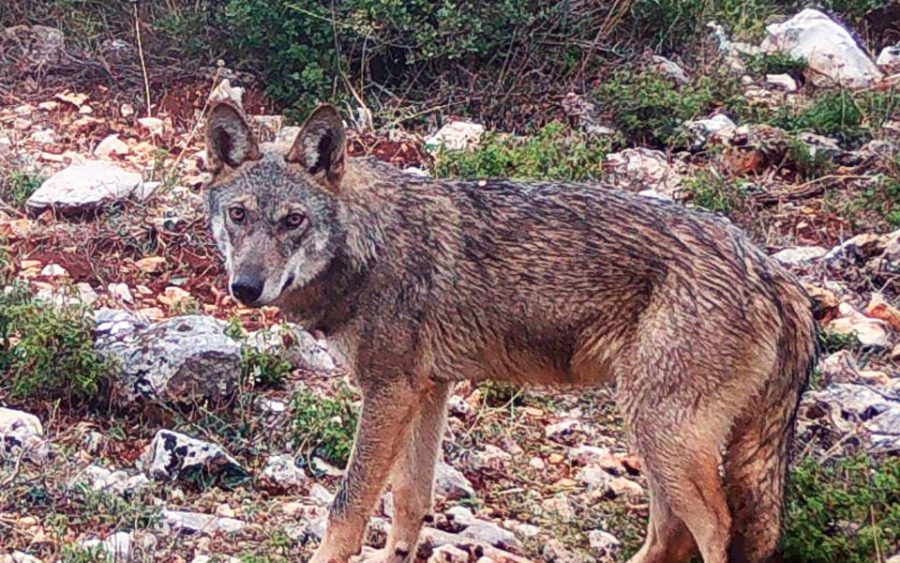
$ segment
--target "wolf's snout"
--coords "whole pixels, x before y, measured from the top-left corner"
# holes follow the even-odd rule
[[[245,278],[237,278],[231,285],[231,291],[234,297],[246,305],[250,305],[257,301],[263,292],[264,281],[259,279]]]

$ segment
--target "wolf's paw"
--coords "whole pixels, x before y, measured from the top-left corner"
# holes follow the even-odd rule
[[[409,553],[401,549],[390,552],[387,548],[381,549],[376,549],[369,547],[364,547],[361,553],[355,557],[351,558],[350,563],[407,563],[413,560]]]

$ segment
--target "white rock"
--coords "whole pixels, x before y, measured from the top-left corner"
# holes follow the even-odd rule
[[[793,247],[784,249],[772,255],[773,258],[783,265],[790,267],[799,267],[808,266],[818,261],[828,254],[829,250],[819,246],[808,246],[806,247]]]
[[[137,461],[137,466],[153,479],[165,481],[173,479],[185,474],[197,471],[204,471],[214,474],[228,473],[237,476],[247,476],[246,472],[235,459],[230,456],[219,446],[169,430],[159,430],[151,443],[144,451]]]
[[[893,453],[900,451],[900,435],[897,431],[900,426],[900,402],[891,395],[880,393],[866,385],[848,384],[832,384],[824,390],[810,393],[807,400],[815,401],[826,408],[830,413],[830,419],[836,428],[844,432],[854,432],[860,424],[869,432],[874,447],[882,451]]]
[[[122,494],[139,491],[151,482],[143,473],[132,475],[123,470],[113,471],[97,465],[90,465],[72,481],[73,484],[86,483],[93,491],[105,491]]]
[[[55,144],[58,140],[55,131],[48,129],[42,129],[32,132],[31,139],[34,143],[42,145]]]
[[[651,60],[655,69],[665,75],[679,83],[686,84],[690,82],[690,79],[683,69],[676,63],[660,55],[652,55]]]
[[[164,131],[165,125],[162,119],[151,117],[146,117],[138,119],[138,123],[149,131],[151,135],[162,135]]]
[[[691,121],[684,124],[684,129],[692,134],[691,148],[698,150],[705,146],[715,137],[719,136],[726,137],[732,134],[737,126],[730,118],[723,114],[717,114],[711,118]]]
[[[448,501],[460,500],[466,498],[474,497],[475,493],[474,489],[470,481],[458,470],[440,459],[435,467],[435,495]]]
[[[446,124],[434,134],[425,138],[425,146],[432,150],[442,147],[448,150],[463,150],[477,145],[479,142],[485,130],[484,125],[463,121],[457,121]]]
[[[614,478],[611,474],[599,467],[592,466],[588,466],[581,469],[576,475],[576,480],[583,484],[591,491],[596,490],[605,491],[610,489],[610,485]]]
[[[309,487],[309,498],[312,502],[321,506],[328,506],[332,504],[335,495],[319,483],[315,483]]]
[[[93,154],[100,159],[110,159],[110,157],[114,155],[121,156],[127,155],[130,151],[128,145],[120,139],[118,134],[111,134],[102,140],[96,147]]]
[[[830,331],[840,334],[855,334],[861,345],[865,347],[886,348],[890,347],[889,334],[890,326],[885,320],[870,318],[855,310],[848,303],[840,303],[839,310],[841,317],[831,320],[826,326]]]
[[[483,444],[479,450],[471,451],[467,457],[468,467],[474,471],[478,471],[489,468],[492,469],[502,469],[506,464],[512,460],[512,455],[505,451],[491,444]]]
[[[219,532],[232,533],[239,532],[248,525],[244,522],[237,519],[225,517],[219,517],[207,514],[191,512],[171,510],[163,510],[163,521],[176,529],[185,529],[190,531],[208,534],[214,534]]]
[[[843,153],[843,150],[836,139],[808,132],[803,132],[798,135],[798,139],[806,145],[812,157],[822,155],[827,158],[833,158]]]
[[[227,324],[215,318],[199,315],[186,315],[173,318],[151,326],[135,326],[135,330],[130,332],[126,323],[118,327],[122,330],[113,334],[104,334],[99,322],[96,349],[104,357],[117,359],[117,365],[112,381],[119,405],[130,406],[148,400],[181,403],[202,399],[223,399],[232,395],[237,388],[241,367],[241,348],[239,343],[227,335]]]
[[[545,435],[546,437],[557,441],[562,440],[571,435],[583,431],[583,424],[578,419],[568,419],[550,425],[545,428]]]
[[[629,191],[639,192],[649,189],[653,189],[657,192],[671,198],[676,199],[683,197],[683,177],[673,166],[669,164],[665,154],[660,151],[644,148],[624,150],[620,152],[607,155],[607,164],[612,176],[612,181],[620,187]]]
[[[16,551],[11,554],[0,555],[0,563],[42,563],[42,560],[23,552]]]
[[[891,75],[900,73],[900,45],[895,45],[886,47],[882,50],[876,60],[876,65],[882,69],[886,73]]]
[[[402,172],[415,176],[424,177],[428,177],[431,175],[427,171],[421,168],[417,167],[407,167],[403,169],[402,168]]]
[[[797,91],[798,87],[796,80],[788,74],[777,74],[773,75],[766,75],[765,87],[777,91],[792,92]]]
[[[98,539],[86,540],[80,542],[82,547],[86,549],[94,550],[98,548],[106,553],[111,560],[118,563],[128,561],[132,558],[132,551],[133,537],[131,533],[121,532],[116,532],[102,541]]]
[[[44,431],[40,420],[34,415],[21,411],[0,407],[0,459],[5,458],[9,459],[19,455],[24,451],[32,452],[27,456],[32,459],[41,459],[45,453],[43,442]]]
[[[588,531],[588,539],[591,551],[598,556],[606,558],[612,558],[621,546],[621,542],[614,536],[606,531],[598,530]]]
[[[469,563],[469,554],[461,549],[452,545],[443,545],[433,550],[432,554],[427,561],[427,563]]]
[[[269,458],[261,474],[262,479],[276,485],[287,488],[292,488],[302,486],[308,482],[308,478],[301,468],[297,467],[291,455],[272,455]]]
[[[459,533],[460,537],[470,539],[497,547],[503,549],[510,549],[517,550],[522,546],[514,533],[499,526],[491,522],[474,519],[469,524],[464,530]]]
[[[40,275],[44,277],[56,278],[59,277],[68,277],[69,275],[68,271],[60,265],[56,264],[49,264],[42,269]]]
[[[883,78],[883,74],[860,47],[846,29],[819,10],[807,8],[788,21],[767,26],[767,35],[760,47],[767,53],[784,53],[807,61],[810,81],[817,86],[838,85],[854,89],[871,87]]]
[[[84,164],[72,165],[55,174],[45,181],[27,200],[27,206],[36,212],[49,208],[57,208],[63,210],[89,210],[111,201],[119,201],[129,198],[141,184],[142,178],[139,173],[128,172],[110,164],[98,162],[88,162]]]
[[[293,323],[283,323],[251,333],[246,337],[248,344],[265,353],[282,357],[298,368],[321,372],[332,372],[336,367],[334,359],[323,346],[308,332]],[[289,344],[285,345],[286,340]]]

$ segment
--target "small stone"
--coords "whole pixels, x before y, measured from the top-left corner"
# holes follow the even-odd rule
[[[503,469],[507,463],[512,460],[512,455],[493,445],[489,444],[483,444],[481,449],[471,452],[467,457],[469,468],[475,471],[478,471],[489,468],[494,469]]]
[[[161,271],[166,262],[165,257],[155,256],[150,256],[138,260],[135,264],[139,269],[147,273],[157,273]]]
[[[545,428],[545,435],[546,437],[556,441],[562,441],[572,435],[583,431],[583,425],[579,420],[569,419],[550,425]]]
[[[144,451],[137,462],[138,467],[154,479],[162,481],[167,481],[199,471],[203,471],[212,475],[228,475],[236,477],[247,477],[247,473],[234,458],[230,456],[220,447],[183,434],[168,430],[159,430],[150,445]]]
[[[442,498],[447,501],[461,500],[467,498],[475,497],[475,492],[473,487],[469,480],[458,470],[441,460],[438,460],[435,470],[435,495]]]
[[[36,416],[21,411],[0,407],[0,459],[11,459],[25,451],[30,452],[28,458],[35,460],[40,460],[46,457],[47,450],[42,445],[44,432],[41,422]]]
[[[651,59],[654,69],[681,84],[687,84],[691,81],[688,76],[682,68],[676,63],[660,55],[652,55]]]
[[[823,258],[828,254],[829,250],[819,246],[809,246],[807,247],[794,247],[784,249],[772,255],[772,258],[784,265],[790,267],[807,267],[815,263]]]
[[[840,317],[831,321],[826,325],[829,330],[838,334],[854,334],[864,348],[890,348],[888,333],[890,325],[883,320],[869,318],[856,311],[848,303],[841,303],[839,307]]]
[[[221,517],[234,518],[236,515],[235,511],[226,503],[222,503],[217,506],[215,510],[215,515]]]
[[[189,531],[203,533],[212,535],[220,532],[231,533],[235,533],[244,529],[248,525],[244,522],[233,518],[221,517],[201,513],[171,510],[163,510],[163,521],[176,529],[185,529]]]
[[[606,531],[598,530],[588,531],[588,539],[591,551],[597,556],[605,558],[612,558],[616,556],[618,551],[621,546],[621,542],[614,536]]]
[[[81,542],[82,547],[86,549],[99,549],[103,551],[114,561],[129,561],[132,557],[132,549],[133,537],[131,533],[123,532],[116,532],[104,540],[94,539]]]
[[[327,506],[331,505],[334,499],[334,494],[332,493],[322,485],[318,483],[315,483],[309,487],[309,499],[313,502],[322,506]]]
[[[883,48],[875,62],[876,65],[887,74],[892,75],[900,73],[900,45],[894,45]]]
[[[469,563],[469,554],[461,549],[452,545],[443,545],[433,550],[432,554],[427,561],[427,563]]]
[[[576,479],[581,483],[585,485],[589,491],[595,490],[604,491],[608,491],[614,478],[606,471],[598,467],[588,466],[580,470],[576,475]]]
[[[108,285],[107,290],[111,296],[125,303],[130,304],[134,304],[134,298],[127,284],[123,283],[114,283]]]
[[[858,381],[860,374],[853,354],[846,350],[841,350],[822,359],[818,366],[824,380],[830,383],[850,383]]]
[[[432,150],[439,148],[443,148],[449,150],[462,150],[476,146],[479,142],[485,130],[484,126],[479,124],[463,121],[454,121],[443,126],[439,131],[432,135],[425,138],[425,146]]]
[[[165,124],[160,118],[145,117],[138,119],[138,123],[147,130],[151,135],[156,136],[164,134]]]
[[[543,500],[541,504],[541,507],[544,512],[550,515],[556,516],[560,521],[569,521],[574,519],[576,515],[574,509],[565,496],[559,494],[559,495]]]
[[[540,471],[544,470],[546,467],[546,463],[539,457],[533,457],[529,462],[529,466],[534,469]]]
[[[765,86],[773,90],[788,92],[788,93],[797,91],[798,88],[796,80],[788,74],[776,74],[774,75],[767,75],[766,78]]]
[[[508,550],[516,550],[520,549],[521,545],[515,534],[502,528],[494,523],[480,520],[472,520],[466,528],[458,534],[460,537],[467,538],[503,549]]]
[[[68,277],[70,273],[61,266],[56,264],[51,264],[44,267],[41,272],[41,276],[46,277],[53,278],[57,278]]]
[[[665,154],[661,151],[644,148],[636,148],[608,154],[606,158],[606,168],[610,171],[611,181],[623,189],[634,192],[639,192],[649,189],[653,189],[660,194],[675,199],[681,199],[685,194],[683,188],[683,177],[669,161]]]
[[[94,156],[95,156],[101,159],[110,159],[113,155],[120,156],[127,155],[130,151],[128,145],[120,139],[118,134],[111,134],[101,141],[94,150]]]
[[[306,474],[295,464],[292,456],[288,455],[272,455],[269,458],[262,472],[261,477],[264,481],[270,484],[285,488],[295,488],[305,485],[308,481]]]

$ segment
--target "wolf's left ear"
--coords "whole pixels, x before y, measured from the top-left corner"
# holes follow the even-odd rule
[[[332,104],[322,104],[314,111],[305,122],[286,158],[287,161],[303,165],[312,176],[324,173],[324,180],[329,187],[335,190],[339,188],[344,174],[346,143],[345,131],[339,112]]]
[[[207,119],[206,133],[208,168],[213,173],[218,172],[226,164],[234,169],[246,161],[259,160],[261,156],[257,143],[248,124],[238,110],[228,102],[219,102],[209,111]]]

